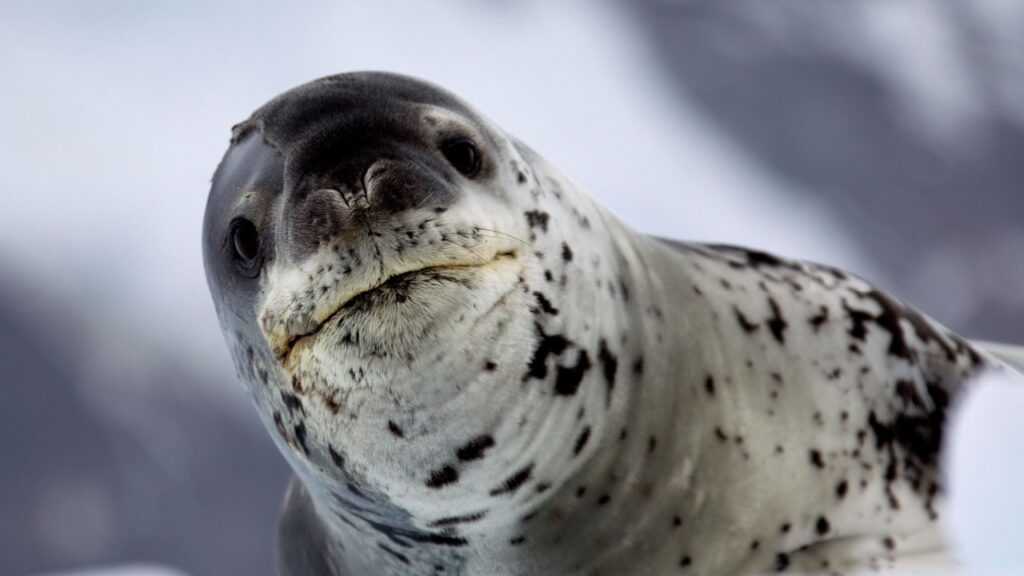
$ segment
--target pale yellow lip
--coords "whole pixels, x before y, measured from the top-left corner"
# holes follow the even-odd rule
[[[428,266],[408,271],[389,277],[382,282],[367,289],[354,294],[346,300],[339,303],[337,307],[312,329],[301,334],[295,334],[278,354],[278,360],[286,369],[290,369],[292,353],[300,342],[316,337],[322,329],[347,308],[352,302],[365,295],[378,290],[388,285],[416,275],[431,271],[440,271],[471,268],[481,268],[500,260],[517,257],[514,252],[499,253],[493,260],[476,264],[449,264],[434,266]]]

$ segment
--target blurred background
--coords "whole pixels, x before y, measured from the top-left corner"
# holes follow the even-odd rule
[[[18,576],[103,564],[139,562],[167,565],[195,576],[271,576],[276,518],[288,474],[237,382],[206,289],[200,251],[200,226],[210,177],[228,143],[230,127],[278,92],[316,77],[355,69],[381,69],[417,75],[448,87],[539,151],[635,228],[663,236],[749,245],[852,269],[970,337],[1024,343],[1024,3],[1014,0],[851,0],[846,2],[682,0],[313,1],[300,3],[243,1],[3,0],[0,17],[0,392],[0,574]]]

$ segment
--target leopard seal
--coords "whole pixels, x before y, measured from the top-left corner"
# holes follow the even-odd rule
[[[454,95],[429,83],[394,74],[365,72],[326,77],[287,91],[234,127],[230,146],[214,175],[202,232],[209,288],[238,373],[276,444],[295,471],[280,524],[280,572],[287,575],[468,574],[516,575],[629,574],[737,575],[784,569],[834,569],[940,547],[941,481],[936,465],[947,409],[970,376],[999,362],[905,304],[846,272],[737,247],[667,241],[631,230],[542,158]]]

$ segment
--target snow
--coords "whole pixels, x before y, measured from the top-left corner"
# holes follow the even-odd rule
[[[981,377],[959,407],[950,429],[946,462],[950,498],[948,531],[952,536],[957,554],[970,569],[970,574],[1003,575],[1024,574],[1024,502],[1020,491],[1024,484],[1024,460],[1021,449],[1024,443],[1024,376],[990,373]]]

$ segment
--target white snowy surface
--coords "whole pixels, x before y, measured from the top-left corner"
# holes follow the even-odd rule
[[[948,528],[957,554],[969,568],[968,574],[1011,576],[1024,575],[1024,419],[1024,378],[1017,374],[987,374],[982,376],[957,410],[948,434],[946,465],[948,472],[949,501]]]

